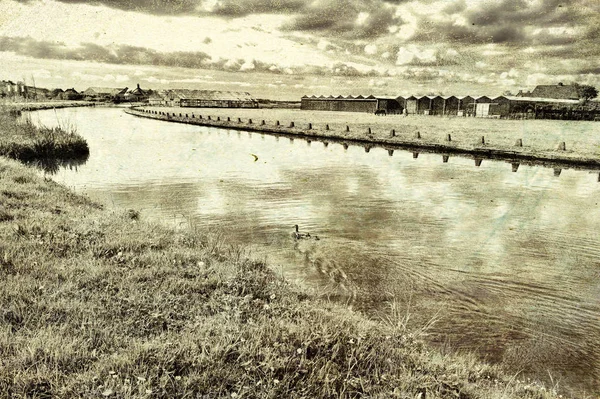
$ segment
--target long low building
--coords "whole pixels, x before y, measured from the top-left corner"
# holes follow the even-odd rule
[[[403,109],[396,99],[375,97],[371,95],[366,98],[360,95],[355,97],[351,96],[339,96],[335,97],[331,96],[327,97],[323,96],[318,97],[314,96],[309,97],[304,95],[301,99],[301,110],[335,111],[358,112],[392,114],[401,113]]]
[[[243,92],[220,91],[208,90],[176,89],[158,91],[149,97],[149,101],[150,105],[168,106],[191,107],[206,108],[204,107],[221,108],[258,108],[258,101],[249,94],[251,93]]]

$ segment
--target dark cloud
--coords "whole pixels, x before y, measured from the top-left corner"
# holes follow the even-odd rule
[[[226,1],[221,1],[213,8],[212,12],[217,15],[233,17],[238,17],[251,14],[268,13],[293,13],[301,10],[310,2],[306,0],[224,0]]]
[[[74,4],[103,5],[108,7],[126,11],[134,11],[162,15],[171,15],[184,14],[196,11],[203,0],[55,0],[63,3]],[[14,0],[23,3],[31,3],[37,0]]]
[[[456,0],[451,2],[443,9],[442,13],[448,15],[458,15],[466,21],[465,25],[456,24],[452,18],[432,20],[426,17],[420,20],[417,32],[412,40],[416,42],[433,42],[446,41],[466,44],[503,43],[521,46],[573,44],[583,39],[589,38],[591,33],[589,29],[581,29],[582,26],[597,26],[598,20],[595,10],[599,6],[589,5],[587,0],[576,0],[568,2],[561,0],[548,0],[532,2],[524,0],[500,0],[493,2],[482,2],[469,8],[464,0]],[[548,28],[576,28],[573,34],[560,34],[552,33]]]
[[[288,25],[283,28],[290,31],[311,31],[319,33],[329,33],[348,38],[367,38],[379,36],[387,33],[390,26],[400,22],[395,15],[395,10],[385,3],[399,3],[399,1],[363,0],[331,0],[312,2],[301,10]]]
[[[124,45],[116,45],[105,47],[91,43],[84,43],[77,47],[71,48],[62,43],[43,41],[37,41],[31,38],[0,37],[0,51],[9,51],[20,55],[44,59],[59,59],[81,61],[91,61],[115,64],[153,65],[178,67],[201,68],[210,57],[206,53],[198,52],[174,52],[162,53],[147,48]]]

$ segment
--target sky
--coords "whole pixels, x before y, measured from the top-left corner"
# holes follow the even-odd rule
[[[533,89],[538,84],[576,83],[600,86],[600,0],[0,0],[0,80],[24,81],[39,87],[83,90],[92,86],[112,87],[187,88],[246,91],[260,98],[297,100],[303,95],[417,95],[422,94],[463,95],[497,95]]]

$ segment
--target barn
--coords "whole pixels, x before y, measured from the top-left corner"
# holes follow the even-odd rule
[[[414,96],[410,96],[405,98],[405,105],[406,113],[409,114],[417,114],[417,108],[418,98]]]
[[[475,98],[471,96],[461,96],[463,97],[459,97],[459,110],[457,115],[460,116],[471,116],[474,114],[475,106]]]
[[[160,105],[186,107],[209,108],[258,108],[258,101],[251,96],[250,93],[244,92],[217,91],[211,90],[175,89],[171,89],[158,92],[150,96],[149,101],[150,105]]]
[[[314,96],[303,96],[301,99],[301,110],[308,110],[333,111],[351,112],[380,113],[402,113],[402,108],[396,99],[390,98],[377,98],[371,95],[367,97],[360,95],[356,97],[350,96],[340,96],[335,97],[331,96],[327,97],[322,96],[318,97]]]
[[[445,99],[441,96],[433,96],[431,97],[430,106],[430,115],[443,115],[445,110]]]
[[[485,117],[489,117],[489,111],[491,103],[492,102],[490,97],[486,96],[480,96],[475,99],[475,117],[483,118]]]
[[[494,98],[489,111],[490,115],[500,117],[521,118],[528,119],[539,118],[562,119],[579,119],[579,100],[567,99],[557,99],[533,97],[507,96],[501,96]]]
[[[458,112],[460,108],[460,100],[455,96],[445,96],[443,97],[444,101],[443,115],[454,115],[454,116],[458,115]]]

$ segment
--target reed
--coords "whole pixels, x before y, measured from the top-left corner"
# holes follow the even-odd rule
[[[28,118],[20,118],[4,110],[0,110],[0,155],[23,161],[30,161],[36,159],[50,158],[67,159],[87,157],[89,153],[87,142],[79,135],[73,126],[60,126],[52,128],[41,126],[37,126]]]

